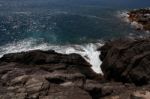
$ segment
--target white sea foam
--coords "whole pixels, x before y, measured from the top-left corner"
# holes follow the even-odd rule
[[[129,15],[127,11],[120,12],[120,10],[117,14],[117,16],[123,20],[124,21],[128,23],[130,23],[130,20],[128,19]]]
[[[117,16],[123,20],[123,21],[131,24],[131,27],[138,29],[143,29],[143,25],[138,23],[138,22],[133,21],[133,22],[129,20],[129,15],[127,11],[123,11],[125,12],[118,12]]]
[[[50,49],[54,50],[59,53],[68,54],[75,53],[79,54],[88,62],[92,65],[92,69],[97,73],[101,73],[102,75],[101,67],[100,69],[101,62],[99,58],[100,52],[96,49],[104,44],[98,43],[92,43],[81,45],[63,45],[65,46],[52,45],[45,43],[37,44],[36,40],[32,39],[28,39],[18,42],[10,44],[4,45],[5,46],[0,46],[0,56],[1,58],[4,54],[8,53],[12,53],[26,51],[39,49],[42,50],[50,50]]]

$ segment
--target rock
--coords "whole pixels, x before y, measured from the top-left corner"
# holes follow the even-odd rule
[[[29,79],[28,80],[25,84],[25,86],[27,93],[28,93],[32,94],[37,93],[44,90],[48,90],[50,85],[49,86],[49,82],[45,79],[41,77],[35,77],[37,76],[33,77],[32,77]],[[45,94],[46,94],[46,93],[45,92]]]
[[[138,24],[136,24],[137,29],[140,30],[142,29],[150,31],[150,9],[145,9],[147,8],[143,9],[139,9],[133,10],[128,13],[129,17],[127,18],[132,22],[130,23],[137,22]],[[137,25],[138,25],[141,27],[137,27]],[[142,26],[140,26],[141,24]]]
[[[148,86],[137,87],[131,84],[125,84],[117,82],[110,82],[100,83],[96,81],[91,80],[87,80],[85,85],[84,88],[87,92],[89,92],[92,97],[92,99],[138,99],[140,96],[140,99],[149,99],[144,97],[148,97],[149,95],[149,91],[148,91],[150,87]],[[145,93],[147,94],[144,94]]]
[[[12,80],[11,81],[11,85],[24,84],[25,84],[30,77],[31,76],[25,75],[21,75],[23,76],[19,76],[15,78]]]
[[[92,97],[92,99],[99,99],[102,95],[102,89],[103,85],[96,81],[90,80],[86,80],[86,82],[84,86],[84,89],[89,92]]]
[[[149,99],[150,95],[150,92],[148,91],[137,91],[133,93],[132,98],[135,99]]]
[[[21,94],[17,94],[12,98],[15,99],[25,99],[27,97],[27,93],[19,93]]]
[[[102,53],[101,53],[100,57],[103,62],[101,66],[103,72],[105,77],[107,80],[111,80],[118,81],[126,83],[133,83],[137,85],[144,85],[149,83],[150,79],[150,42],[149,38],[145,39],[121,39],[112,41],[107,43],[100,49]]]
[[[73,82],[67,82],[60,84],[60,86],[69,87],[75,86]]]
[[[86,78],[83,74],[79,73],[68,73],[60,72],[61,71],[57,72],[50,73],[44,77],[49,81],[49,82],[57,84],[62,84],[66,82],[72,82],[73,84],[74,85],[82,87],[84,83]]]
[[[98,80],[101,76],[96,74],[91,68],[91,65],[83,59],[80,55],[76,54],[64,55],[66,54],[60,54],[53,51],[44,51],[36,50],[34,51],[25,52],[17,53],[7,54],[0,58],[0,97],[2,97],[2,99],[55,99],[53,98],[62,99],[71,99],[69,98],[78,99],[92,99],[90,95],[84,88],[84,86],[86,79],[94,80]]]
[[[53,84],[55,85],[51,85],[49,90],[48,94],[50,98],[51,99],[56,99],[54,98],[59,99],[92,99],[90,95],[89,96],[88,92],[85,91],[80,88],[76,87],[68,87],[60,86]]]
[[[3,56],[0,60],[2,61],[9,62],[13,62],[28,64],[34,64],[38,65],[43,64],[58,63],[56,64],[61,63],[68,63],[80,65],[85,65],[89,66],[89,65],[80,55],[76,54],[72,54],[68,55],[56,53],[55,51],[51,50],[47,51],[35,50],[33,51],[32,51],[17,53],[7,54]]]
[[[83,59],[80,55],[74,54],[69,55],[59,54],[53,51],[43,51],[35,50],[37,51],[33,51],[17,53],[4,55],[4,57],[0,58],[0,99],[56,99],[111,99],[131,99],[139,97],[144,97],[144,98],[149,96],[149,93],[150,85],[145,86],[137,87],[132,84],[126,84],[115,82],[107,82],[108,78],[107,77],[112,77],[110,76],[106,76],[106,72],[104,72],[105,76],[99,75],[92,71],[91,66],[90,64]],[[112,46],[109,42],[108,44],[110,45],[104,48],[107,50],[103,50],[102,53],[103,57],[101,58],[104,62],[110,49],[106,49],[112,47]],[[132,72],[135,74],[138,69],[134,68],[136,69]],[[148,51],[150,49],[146,49],[144,45],[144,51]],[[146,95],[140,94],[142,92],[146,92]],[[133,55],[137,55],[137,51],[136,53],[133,53]],[[141,47],[144,44],[142,43]],[[110,69],[108,68],[108,70],[112,70]],[[143,43],[146,44],[147,46],[147,43]],[[107,59],[111,59],[111,56],[110,58]],[[144,61],[142,62],[145,62],[145,58]],[[106,80],[105,79],[104,77],[106,77]],[[129,57],[130,58],[133,56]],[[120,65],[123,66],[125,65]]]
[[[86,75],[86,77],[91,78],[92,78],[97,76],[94,71],[90,68],[91,66],[87,61],[86,63],[85,59],[83,59],[80,55],[76,54],[72,54],[68,55],[62,54],[57,53],[51,50],[49,51],[44,51],[36,50],[34,51],[24,52],[13,54],[7,54],[3,56],[0,60],[0,61],[5,62],[13,62],[21,64],[23,68],[24,67],[30,66],[32,67],[34,65],[39,66],[36,68],[40,68],[50,70],[52,71],[53,70],[64,68],[64,69],[66,68],[71,69],[68,71],[72,72],[76,71],[80,71],[81,73]]]

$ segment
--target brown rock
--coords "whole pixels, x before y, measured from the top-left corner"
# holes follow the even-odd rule
[[[45,98],[52,99],[56,98],[59,99],[72,99],[70,98],[77,99],[92,99],[88,92],[84,89],[85,80],[88,78],[89,79],[94,79],[96,80],[99,75],[98,75],[91,69],[91,65],[83,59],[80,55],[74,54],[67,55],[61,54],[59,54],[53,51],[41,51],[38,50],[34,51],[25,52],[17,53],[4,55],[1,59],[0,57],[0,84],[1,88],[0,93],[0,97],[7,99],[47,99]]]
[[[101,58],[103,62],[101,66],[103,72],[106,79],[109,80],[120,81],[125,83],[127,82],[134,83],[137,85],[141,85],[148,84],[150,80],[150,40],[148,39],[137,39],[139,40],[133,39],[121,39],[106,43],[101,49],[102,52],[100,58]]]
[[[133,10],[128,13],[129,17],[128,17],[131,22],[136,22],[141,25],[142,25],[142,28],[138,27],[140,28],[136,28],[139,30],[143,29],[149,31],[150,31],[150,9],[148,8],[149,9],[144,8],[146,9],[139,9]]]
[[[90,95],[88,94],[89,93],[77,87],[66,87],[55,85],[51,85],[49,90],[49,94],[48,94],[51,98],[49,99],[55,99],[53,98],[62,99],[92,99]]]

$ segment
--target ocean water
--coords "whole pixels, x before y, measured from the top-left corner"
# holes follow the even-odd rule
[[[124,19],[119,15],[122,13],[132,9],[150,7],[150,0],[92,0],[0,0],[0,57],[7,53],[11,53],[32,50],[39,49],[43,50],[47,50],[52,49],[60,53],[68,54],[71,53],[77,53],[81,55],[93,66],[92,69],[98,73],[102,73],[100,66],[101,62],[99,59],[100,52],[96,49],[103,45],[105,40],[113,39],[128,36],[133,36],[142,35],[146,33],[143,31],[138,31],[132,27],[131,27],[129,23],[124,22]]]

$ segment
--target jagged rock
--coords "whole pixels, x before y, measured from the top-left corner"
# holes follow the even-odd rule
[[[51,71],[58,69],[68,69],[69,72],[74,72],[78,71],[87,76],[85,77],[91,78],[96,77],[95,74],[90,67],[91,67],[91,65],[83,59],[80,55],[76,54],[64,55],[66,54],[59,54],[51,50],[49,51],[43,51],[38,50],[34,51],[24,52],[13,54],[7,54],[3,56],[0,60],[3,62],[7,62],[12,63],[10,62],[18,63],[22,65],[22,67],[31,67],[31,69],[33,65],[38,67],[35,68],[41,68],[46,70]]]
[[[25,75],[21,75],[23,76],[19,76],[15,78],[12,80],[11,80],[10,84],[12,85],[23,84],[21,85],[25,84],[30,77],[31,76]]]
[[[148,84],[150,80],[150,42],[149,38],[147,39],[121,39],[108,42],[99,50],[101,50],[101,54],[100,57],[103,62],[101,66],[103,72],[105,77],[107,80],[111,80],[120,81],[125,83],[127,82],[134,83],[137,85],[141,85]]]
[[[92,99],[92,97],[88,94],[89,93],[80,88],[76,87],[69,87],[59,86],[54,84],[54,85],[51,84],[48,94],[50,98],[51,99],[56,99],[54,98],[61,99]]]
[[[86,79],[97,80],[97,78],[101,77],[102,76],[96,74],[91,68],[91,65],[83,59],[80,55],[76,54],[72,54],[68,55],[60,54],[53,51],[46,51],[34,50],[36,51],[23,52],[19,53],[7,54],[0,58],[0,84],[2,91],[0,89],[0,97],[2,97],[2,99],[55,99],[53,98],[62,99],[92,99],[90,95],[84,88],[85,81]],[[5,93],[7,94],[2,94]]]
[[[92,97],[92,99],[99,99],[102,95],[102,89],[103,85],[96,81],[90,80],[86,80],[86,82],[84,86],[84,89],[89,92]]]
[[[146,99],[145,97],[149,96],[149,92],[150,86],[137,87],[131,84],[126,84],[114,82],[106,82],[106,80],[100,75],[99,75],[92,71],[91,66],[91,65],[84,60],[80,55],[74,54],[69,55],[59,54],[53,51],[39,51],[35,50],[37,51],[32,51],[13,54],[8,54],[3,56],[5,57],[0,58],[0,99],[56,99],[54,98],[61,99],[115,99],[113,98],[122,99],[132,99],[136,97],[141,97]],[[107,51],[110,49],[106,49],[108,50],[102,51],[103,56],[102,59],[104,60],[107,55]],[[146,92],[146,95],[144,95],[139,92]]]
[[[44,90],[48,90],[50,85],[49,86],[49,82],[45,79],[41,77],[32,77],[29,79],[28,80],[25,84],[25,86],[27,93],[34,94],[32,93],[37,93]]]
[[[150,97],[150,92],[148,91],[135,91],[132,96],[133,99],[149,99]]]

